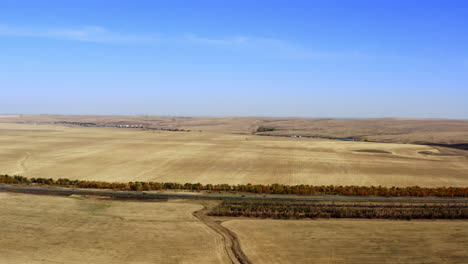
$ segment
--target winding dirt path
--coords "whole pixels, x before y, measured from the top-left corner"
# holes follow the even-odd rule
[[[215,220],[207,216],[209,210],[207,206],[203,204],[203,209],[194,212],[193,215],[198,219],[205,224],[210,228],[222,236],[222,239],[224,243],[224,247],[227,254],[229,258],[233,264],[251,264],[250,260],[247,257],[242,250],[240,244],[239,240],[236,234],[228,229],[222,226],[220,221]]]

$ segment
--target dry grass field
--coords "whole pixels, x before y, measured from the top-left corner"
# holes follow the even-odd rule
[[[191,213],[203,207],[201,205],[175,202],[137,202],[100,200],[20,194],[0,193],[0,263],[18,264],[33,263],[199,263],[229,263],[219,235],[195,218]]]
[[[245,184],[267,184],[358,185],[407,186],[417,185],[426,187],[445,186],[468,186],[468,158],[457,155],[441,155],[437,149],[429,146],[404,144],[354,142],[316,139],[254,136],[217,133],[192,132],[143,131],[138,129],[96,128],[89,127],[0,123],[0,173],[19,174],[28,177],[44,177],[121,182],[133,181],[186,182]]]
[[[140,124],[152,128],[186,129],[207,132],[246,134],[252,134],[260,126],[275,128],[277,130],[267,134],[335,137],[357,137],[379,142],[410,143],[418,143],[422,142],[448,144],[468,143],[468,120],[430,119],[388,118],[358,119],[303,118],[250,117],[179,117],[157,116],[100,116],[60,115],[0,115],[0,123],[33,122],[46,122],[50,123],[63,121],[74,122],[90,122],[102,125],[129,124]]]
[[[333,263],[412,263],[431,263],[435,264],[444,263],[465,263],[468,258],[468,221],[416,221],[340,220],[243,220],[224,221],[223,225],[233,231],[238,235],[243,250],[252,263]]]
[[[193,212],[202,208],[201,204],[196,204],[189,200],[163,202],[117,201],[103,198],[74,196],[70,197],[46,196],[12,193],[0,193],[0,263],[139,263],[231,263],[224,247],[226,243],[221,236],[194,216]],[[219,218],[214,217],[210,221],[225,221],[220,224],[235,233],[240,241],[241,248],[252,263],[435,263],[465,263],[468,256],[468,221],[462,221],[342,220],[271,220]]]

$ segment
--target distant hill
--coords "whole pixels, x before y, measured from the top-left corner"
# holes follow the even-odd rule
[[[263,117],[181,117],[159,116],[108,116],[74,115],[0,115],[0,123],[60,123],[69,122],[95,124],[99,126],[110,126],[125,125],[159,129],[179,129],[195,131],[215,132],[239,134],[251,134],[285,136],[310,136],[336,138],[355,138],[361,140],[380,142],[411,143],[426,144],[468,144],[468,120],[432,119],[400,118],[345,119],[317,118],[285,118]]]

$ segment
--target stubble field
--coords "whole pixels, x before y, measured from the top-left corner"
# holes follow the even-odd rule
[[[223,225],[237,234],[244,252],[253,263],[370,263],[424,263],[428,264],[449,263],[465,263],[468,258],[468,221],[421,221],[357,220],[247,220],[243,219],[224,222]]]
[[[331,140],[240,135],[217,133],[187,132],[147,131],[135,129],[68,127],[67,126],[47,125],[7,124],[3,123],[0,127],[0,173],[17,174],[29,177],[43,177],[109,181],[113,182],[146,181],[190,183],[267,184],[278,183],[282,184],[341,185],[410,186],[418,185],[426,187],[449,186],[468,186],[468,159],[460,155],[441,155],[438,150],[430,146],[405,144],[353,142]]]
[[[0,263],[173,263],[232,263],[225,250],[225,239],[192,214],[203,207],[191,200],[162,202],[120,201],[78,196],[64,197],[9,193],[0,193]],[[241,248],[251,263],[441,263],[464,263],[468,257],[468,222],[463,220],[439,221],[365,220],[267,220],[240,218],[215,217],[212,221],[222,221],[222,225],[237,235]]]
[[[225,253],[221,236],[212,230],[192,215],[193,212],[202,208],[199,204],[172,202],[139,202],[103,200],[21,194],[0,193],[0,263],[20,264],[27,263],[154,263],[228,263],[229,259]]]
[[[114,126],[119,124],[142,125],[149,128],[180,129],[208,132],[246,134],[256,133],[259,127],[274,128],[274,131],[263,132],[259,134],[290,135],[317,136],[337,138],[344,137],[355,137],[377,142],[408,143],[462,144],[468,143],[468,120],[432,119],[402,118],[341,119],[325,118],[293,118],[265,117],[187,117],[165,116],[108,116],[100,115],[96,116],[88,115],[0,115],[0,123],[45,123],[52,124],[56,122],[88,122],[103,126]]]

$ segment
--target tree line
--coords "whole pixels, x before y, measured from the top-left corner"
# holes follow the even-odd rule
[[[256,132],[269,132],[276,131],[276,129],[271,127],[270,127],[261,126],[257,128]]]
[[[213,209],[210,215],[219,216],[268,218],[281,219],[324,218],[355,218],[378,219],[399,219],[403,220],[420,219],[468,219],[468,203],[457,203],[447,204],[443,203],[435,204],[384,204],[352,203],[338,204],[332,203],[269,201],[233,201],[224,201],[219,205]]]
[[[325,186],[303,185],[294,185],[272,184],[265,185],[257,184],[243,184],[231,185],[227,184],[175,183],[145,182],[140,181],[123,183],[98,181],[76,180],[72,180],[65,178],[54,179],[50,178],[29,178],[17,175],[12,176],[8,175],[0,175],[0,183],[11,184],[44,185],[79,188],[108,189],[130,191],[172,190],[208,191],[209,192],[236,192],[262,194],[316,195],[332,195],[355,196],[372,196],[395,197],[468,197],[468,187],[438,187],[432,188],[415,186],[405,187],[362,186],[341,186],[329,185]]]

